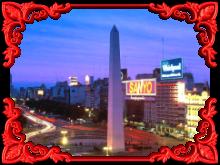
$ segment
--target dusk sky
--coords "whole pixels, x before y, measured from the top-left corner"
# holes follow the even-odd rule
[[[17,87],[31,85],[39,85],[44,82],[47,85],[53,85],[57,81],[63,81],[68,80],[68,77],[72,75],[77,76],[83,84],[85,74],[93,75],[96,79],[99,77],[108,77],[109,47],[110,32],[113,25],[115,24],[119,30],[120,36],[121,68],[127,68],[129,76],[134,79],[136,74],[141,73],[151,73],[155,67],[160,67],[160,63],[162,59],[183,58],[184,68],[184,72],[192,72],[194,76],[195,82],[204,82],[210,79],[209,68],[205,66],[205,61],[198,56],[199,45],[195,35],[197,34],[193,29],[193,24],[188,24],[171,19],[165,21],[160,19],[158,15],[150,13],[146,10],[138,9],[110,9],[95,10],[89,9],[73,9],[69,14],[65,14],[57,21],[50,19],[29,25],[24,33],[24,37],[20,46],[22,50],[20,57],[16,59],[15,64],[11,69],[13,84]],[[164,38],[164,57],[162,54],[162,38]]]

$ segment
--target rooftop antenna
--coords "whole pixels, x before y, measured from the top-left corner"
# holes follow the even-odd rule
[[[124,66],[125,64],[124,68],[128,67],[127,66],[126,64],[127,56],[125,54],[125,61]]]

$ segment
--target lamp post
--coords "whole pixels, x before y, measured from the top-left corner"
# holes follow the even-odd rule
[[[107,146],[103,147],[103,150],[106,151],[106,156],[109,156],[109,149],[111,152],[112,148],[110,147]]]
[[[63,145],[67,145],[68,143],[68,137],[67,139],[66,135],[68,132],[69,131],[63,130],[60,132],[63,136],[61,142]]]

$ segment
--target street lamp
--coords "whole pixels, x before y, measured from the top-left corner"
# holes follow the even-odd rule
[[[67,145],[68,143],[68,137],[67,139],[66,135],[68,132],[69,131],[63,130],[60,132],[63,136],[61,142],[63,145]]]
[[[89,112],[89,108],[85,108],[85,112]]]
[[[105,146],[104,148],[103,146],[103,150],[106,151],[106,156],[109,156],[109,151],[113,150],[112,149],[112,147]]]
[[[69,131],[63,130],[62,129],[60,133],[65,136],[68,132]]]
[[[68,143],[68,139],[65,135],[64,138],[63,136],[61,142],[63,145],[67,145]]]

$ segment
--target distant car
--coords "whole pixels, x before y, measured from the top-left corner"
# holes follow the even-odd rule
[[[35,111],[33,110],[28,111],[33,114]]]
[[[77,118],[79,119],[76,119],[75,123],[78,124],[85,124],[86,122],[87,121],[81,118]]]

